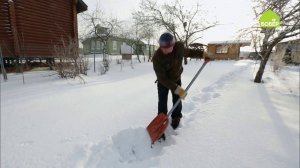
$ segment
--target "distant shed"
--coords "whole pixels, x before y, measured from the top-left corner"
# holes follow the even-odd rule
[[[216,59],[239,59],[240,51],[240,47],[249,46],[250,46],[250,41],[218,41],[216,42],[212,42],[208,43],[208,52],[214,54],[216,57]]]

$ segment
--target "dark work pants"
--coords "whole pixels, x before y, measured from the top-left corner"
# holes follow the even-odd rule
[[[158,82],[157,81],[158,97],[159,101],[158,102],[158,113],[163,113],[167,114],[168,110],[168,97],[169,89],[164,86]],[[182,116],[181,109],[182,111],[182,102],[180,102],[176,108],[174,110],[171,116],[173,118],[181,118]],[[180,99],[180,97],[174,93],[172,91],[172,97],[173,105],[175,104],[178,99]],[[181,86],[181,80],[178,80],[176,83]]]

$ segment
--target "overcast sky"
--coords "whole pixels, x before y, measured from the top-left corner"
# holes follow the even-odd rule
[[[183,5],[187,9],[191,9],[198,2],[202,7],[201,9],[205,11],[204,14],[208,21],[213,20],[217,20],[221,25],[218,26],[204,32],[203,34],[203,38],[197,41],[203,43],[207,43],[213,41],[235,40],[238,36],[237,31],[242,28],[248,27],[254,23],[254,15],[252,9],[251,0],[203,0],[199,1],[193,0],[182,0]],[[83,0],[88,6],[88,10],[94,10],[97,2],[106,15],[116,17],[121,20],[130,20],[132,17],[132,12],[139,10],[139,4],[141,0]],[[159,0],[159,3],[163,3],[173,1],[171,0]],[[79,20],[79,27],[82,27],[81,23]],[[201,22],[200,18],[198,22]]]

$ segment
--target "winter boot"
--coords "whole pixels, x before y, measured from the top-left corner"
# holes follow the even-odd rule
[[[166,140],[165,134],[163,134],[159,139],[158,141],[161,142]]]
[[[171,125],[174,130],[178,127],[180,122],[180,118],[173,118],[171,124]]]

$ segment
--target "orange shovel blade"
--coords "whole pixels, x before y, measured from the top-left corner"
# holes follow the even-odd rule
[[[156,116],[147,127],[147,130],[151,139],[152,144],[156,141],[162,136],[166,129],[168,125],[168,117],[167,115],[163,113],[158,113],[160,114]]]

